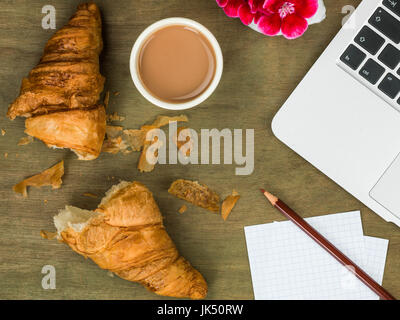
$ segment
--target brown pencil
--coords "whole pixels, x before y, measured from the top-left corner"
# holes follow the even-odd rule
[[[285,216],[294,223],[309,236],[334,257],[338,261],[342,264],[367,286],[384,300],[396,300],[395,298],[367,274],[351,260],[340,251],[324,237],[319,233],[300,216],[286,205],[285,203],[273,195],[261,188],[261,191],[271,204]]]

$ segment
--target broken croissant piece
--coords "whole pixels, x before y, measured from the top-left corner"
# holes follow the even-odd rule
[[[195,205],[209,210],[215,212],[219,212],[220,208],[220,199],[219,195],[204,185],[199,184],[197,181],[192,181],[188,180],[178,179],[172,183],[168,191],[170,193],[175,196],[179,198],[187,201]]]
[[[93,3],[86,3],[78,6],[77,10],[66,25],[54,34],[46,44],[43,55],[38,65],[30,71],[29,76],[23,79],[19,97],[9,107],[7,115],[11,120],[19,116],[27,117],[26,124],[26,133],[44,141],[47,145],[62,148],[69,148],[76,152],[81,160],[89,160],[97,158],[100,153],[105,134],[106,119],[104,106],[97,105],[103,88],[105,79],[99,72],[99,55],[103,46],[101,34],[101,18],[99,8]],[[45,132],[41,132],[45,128]]]
[[[102,200],[97,210],[90,211],[68,206],[53,218],[60,239],[67,244],[76,252],[93,260],[100,268],[108,270],[126,280],[137,282],[159,295],[173,297],[197,299],[205,298],[207,291],[207,285],[201,274],[191,266],[189,262],[179,254],[173,242],[165,230],[159,209],[150,191],[142,184],[138,182],[122,182],[110,189]]]
[[[75,152],[80,160],[93,160],[100,154],[105,134],[106,126],[106,114],[103,106],[99,106],[93,109],[87,109],[83,110],[79,109],[72,110],[65,112],[50,113],[45,115],[29,118],[25,121],[26,133],[43,141],[47,146],[57,148],[68,148]]]
[[[19,183],[12,188],[17,193],[21,193],[25,197],[27,197],[27,187],[32,186],[36,187],[49,186],[51,185],[53,189],[61,188],[60,187],[62,183],[62,179],[61,179],[64,174],[64,162],[62,161],[50,168],[38,174],[24,180]]]

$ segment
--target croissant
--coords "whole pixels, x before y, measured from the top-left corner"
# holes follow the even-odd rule
[[[94,3],[80,4],[76,12],[65,26],[55,33],[46,44],[43,55],[38,65],[30,71],[28,77],[23,79],[19,96],[9,107],[7,115],[12,120],[19,116],[26,117],[26,133],[42,140],[48,145],[63,148],[69,148],[78,153],[80,159],[90,160],[96,158],[100,153],[102,143],[104,139],[106,123],[104,106],[98,105],[99,98],[104,86],[105,78],[99,73],[99,55],[103,46],[101,32],[102,28],[99,8]],[[46,121],[50,122],[44,135],[40,134]],[[36,124],[41,126],[35,128]]]
[[[138,182],[123,182],[110,188],[95,211],[90,211],[68,206],[53,218],[60,239],[67,244],[76,252],[93,260],[100,268],[109,270],[124,279],[139,283],[151,291],[159,295],[182,298],[200,299],[205,298],[207,291],[207,285],[202,275],[184,258],[179,254],[173,242],[165,230],[159,209],[150,191],[142,184]]]
[[[68,148],[75,152],[80,160],[91,160],[96,158],[100,154],[105,134],[106,126],[106,116],[104,106],[95,106],[91,109],[76,109],[66,112],[58,112],[32,117],[25,120],[26,131],[24,132],[41,140],[46,143],[49,147],[62,148]]]

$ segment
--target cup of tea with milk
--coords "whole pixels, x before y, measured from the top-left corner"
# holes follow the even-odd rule
[[[133,82],[141,94],[150,102],[162,108],[173,110],[181,110],[193,107],[201,103],[209,97],[217,87],[221,77],[223,68],[223,59],[221,50],[217,41],[210,31],[202,25],[190,19],[182,18],[168,18],[157,22],[151,25],[142,32],[133,46],[130,59],[130,69]]]

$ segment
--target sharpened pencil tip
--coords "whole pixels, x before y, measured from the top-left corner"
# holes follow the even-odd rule
[[[259,189],[274,207],[277,202],[278,202],[278,198],[267,191],[263,189]]]

